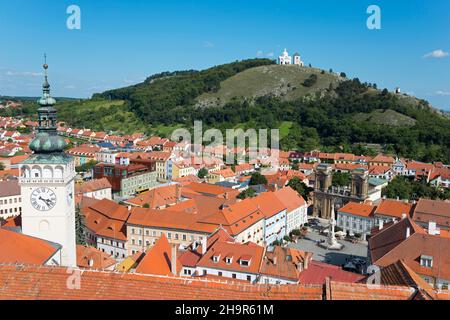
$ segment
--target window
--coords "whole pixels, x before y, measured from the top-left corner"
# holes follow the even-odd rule
[[[249,260],[245,260],[241,259],[240,261],[240,265],[243,266],[247,267],[248,266],[250,265],[250,261]]]
[[[249,281],[250,283],[251,279],[251,276],[248,275],[247,277],[247,281]]]
[[[220,270],[218,273],[218,276],[222,276],[223,274]]]
[[[420,265],[427,268],[432,268],[433,266],[433,257],[424,255],[422,255],[420,259]]]
[[[234,279],[238,278],[237,277],[237,276],[234,272],[232,275],[233,280]]]
[[[220,255],[214,255],[213,258],[214,263],[218,263],[220,259]]]
[[[229,264],[233,263],[232,262],[232,257],[227,257],[226,259],[226,263]]]
[[[192,273],[193,272],[189,269],[184,269],[184,274],[187,275],[191,275]]]

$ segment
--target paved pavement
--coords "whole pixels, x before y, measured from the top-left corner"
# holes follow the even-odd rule
[[[350,258],[358,258],[367,261],[368,248],[366,242],[354,244],[344,240],[338,240],[345,247],[339,251],[327,250],[318,246],[317,243],[320,240],[327,240],[327,236],[320,235],[316,228],[312,229],[310,227],[310,231],[304,239],[298,240],[298,242],[290,244],[291,247],[314,253],[313,260],[324,262],[339,266],[345,265]],[[319,226],[326,226],[328,221],[320,221]]]

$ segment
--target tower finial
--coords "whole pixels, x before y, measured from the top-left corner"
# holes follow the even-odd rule
[[[44,80],[43,88],[44,94],[49,94],[50,92],[50,86],[48,82],[48,72],[47,72],[49,65],[48,67],[47,60],[47,56],[45,52],[44,54],[44,62],[43,66],[44,72],[44,76],[45,82]]]

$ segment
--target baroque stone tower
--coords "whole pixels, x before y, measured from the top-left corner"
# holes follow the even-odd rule
[[[368,182],[369,178],[368,171],[363,168],[359,168],[361,169],[356,169],[352,172],[351,193],[352,195],[357,197],[359,198],[366,199],[368,196],[369,188],[369,184]]]
[[[38,111],[38,131],[35,138],[30,144],[30,149],[35,152],[26,160],[20,164],[20,184],[23,204],[22,217],[22,232],[27,235],[47,240],[61,245],[61,266],[76,267],[75,205],[74,200],[74,188],[75,166],[72,157],[64,153],[66,143],[64,139],[57,135],[57,112],[54,106],[57,102],[50,95],[50,88],[47,75],[48,64],[43,65],[45,72],[45,80],[43,86],[43,95],[38,101],[40,107]]]

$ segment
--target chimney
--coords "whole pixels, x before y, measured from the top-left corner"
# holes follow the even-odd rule
[[[406,239],[410,237],[411,233],[410,227],[407,227],[406,232]]]
[[[93,259],[89,259],[88,264],[90,265],[88,266],[92,268],[94,265],[94,260]]]
[[[406,213],[402,213],[402,220],[405,219],[406,219],[407,215]]]
[[[229,198],[229,194],[227,191],[224,196],[224,197],[227,201]]]
[[[305,257],[303,265],[303,270],[304,270],[308,269],[309,263],[309,258],[306,254],[305,252]]]
[[[380,220],[379,223],[379,230],[382,230],[384,226],[384,224],[383,220]]]
[[[173,245],[172,248],[171,268],[171,273],[176,276],[177,276],[177,245]]]
[[[130,204],[127,208],[129,212],[130,210],[131,212],[132,207]]]
[[[205,236],[202,240],[202,255],[205,255],[207,250],[207,239]]]
[[[178,204],[181,200],[181,187],[178,183],[176,186],[176,203]]]
[[[273,261],[273,265],[277,265],[277,256],[274,256]]]

